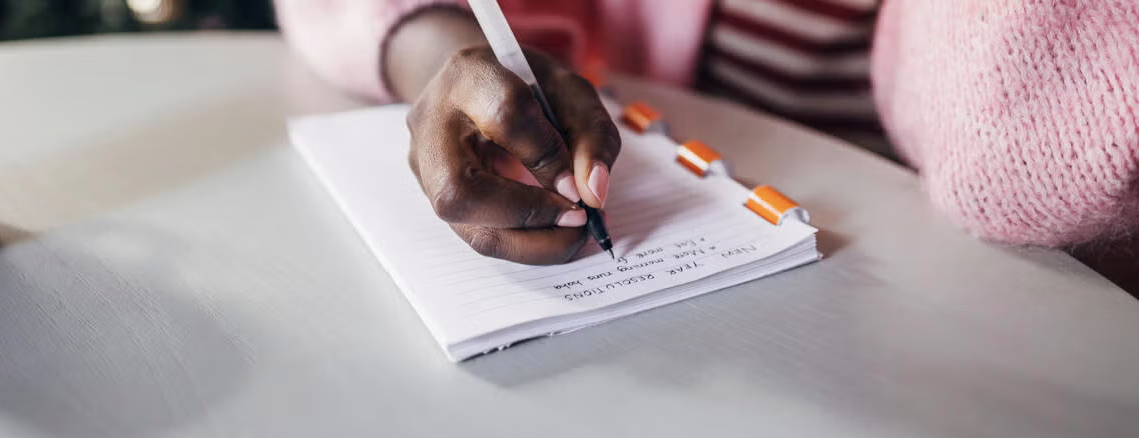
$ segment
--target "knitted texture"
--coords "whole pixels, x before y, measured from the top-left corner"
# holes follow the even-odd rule
[[[884,123],[905,160],[918,169],[934,204],[956,223],[982,238],[1010,243],[1067,246],[1103,240],[1122,240],[1139,227],[1139,1],[1127,0],[886,0],[880,16],[872,62],[875,98]]]
[[[499,0],[500,4],[518,38],[523,44],[552,49],[541,41],[561,40],[569,44],[562,51],[571,60],[598,46],[582,47],[589,41],[605,36],[600,55],[613,70],[673,85],[688,85],[691,81],[712,0],[661,1],[657,0]],[[421,8],[431,5],[466,6],[468,0],[275,0],[278,23],[287,40],[296,51],[320,76],[341,89],[375,102],[388,103],[396,99],[381,80],[380,49],[388,34],[406,18]],[[581,17],[581,11],[594,10],[593,16]],[[580,19],[576,23],[566,17]]]
[[[421,8],[433,5],[465,5],[463,0],[275,0],[277,21],[285,38],[296,51],[321,77],[353,94],[379,101],[391,100],[391,93],[382,82],[380,72],[380,56],[382,44],[388,34],[404,17]]]

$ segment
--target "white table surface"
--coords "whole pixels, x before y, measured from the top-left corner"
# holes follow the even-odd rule
[[[0,44],[0,234],[9,244],[0,251],[0,437],[345,437],[548,436],[1139,437],[1139,302],[1061,252],[988,246],[956,230],[929,208],[912,173],[850,146],[734,106],[637,82],[620,82],[622,96],[647,100],[668,113],[681,137],[696,136],[724,151],[744,179],[772,183],[810,208],[826,258],[815,265],[565,336],[537,341],[459,365],[447,363],[413,312],[288,145],[284,125],[288,116],[359,107],[316,80],[273,34],[212,35],[67,39]]]

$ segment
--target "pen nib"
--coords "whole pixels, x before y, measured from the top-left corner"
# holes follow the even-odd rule
[[[613,249],[609,249],[608,251],[607,249],[608,254],[612,257],[611,258],[615,260],[615,256],[612,250]]]

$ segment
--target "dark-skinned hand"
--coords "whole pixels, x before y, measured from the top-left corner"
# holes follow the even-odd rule
[[[550,264],[568,261],[587,240],[585,211],[575,204],[579,199],[596,208],[603,207],[607,193],[609,171],[620,150],[620,140],[615,126],[591,84],[542,53],[528,49],[526,55],[562,131],[548,121],[531,89],[517,76],[500,65],[487,45],[463,49],[450,58],[416,98],[407,120],[412,139],[409,163],[438,216],[475,250],[484,255],[530,264]]]

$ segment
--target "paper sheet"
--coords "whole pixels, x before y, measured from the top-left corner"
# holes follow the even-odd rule
[[[776,228],[741,206],[748,192],[733,181],[723,178],[699,179],[674,163],[675,145],[664,137],[623,132],[623,153],[612,169],[607,215],[618,261],[612,260],[591,241],[575,261],[562,265],[535,267],[484,257],[471,250],[445,223],[437,219],[407,165],[408,136],[404,122],[405,107],[397,106],[298,120],[291,125],[292,140],[337,199],[367,243],[382,261],[439,342],[445,346],[509,327],[544,318],[588,312],[771,257],[813,236],[814,228],[792,221]],[[707,291],[722,288],[713,277],[706,286]]]

